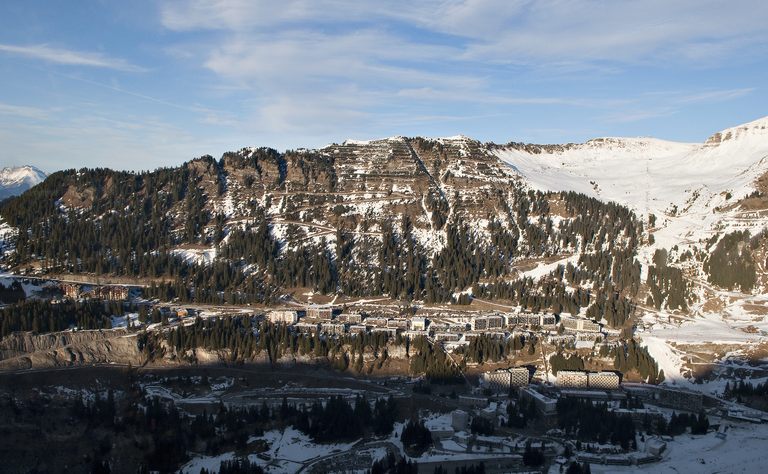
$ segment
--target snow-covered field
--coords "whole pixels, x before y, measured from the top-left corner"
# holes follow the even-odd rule
[[[21,285],[27,297],[33,297],[44,290],[46,286],[55,285],[55,282],[31,279],[27,279],[8,273],[0,272],[0,283],[7,287],[11,285],[14,281],[18,281]]]
[[[347,451],[355,443],[319,444],[315,443],[306,435],[293,428],[292,426],[281,432],[274,430],[265,433],[264,437],[270,445],[270,449],[267,453],[274,459],[281,459],[299,463],[303,462],[333,453]]]
[[[768,461],[768,425],[744,424],[740,423],[730,426],[726,440],[718,439],[713,432],[703,436],[695,436],[685,435],[676,437],[673,441],[668,443],[661,462],[641,466],[623,467],[592,464],[590,469],[594,473],[637,472],[662,473],[697,473],[701,474],[752,473],[766,472]]]
[[[172,251],[173,254],[178,256],[188,263],[202,265],[211,265],[216,257],[217,251],[215,247],[211,247],[209,248],[179,248]]]
[[[139,317],[138,313],[129,313],[122,316],[111,316],[111,326],[113,329],[118,328],[124,328],[128,327],[128,323],[130,322],[132,326],[136,326],[140,325],[139,321]]]
[[[344,452],[350,449],[354,443],[316,444],[306,435],[291,427],[283,431],[273,430],[265,433],[262,439],[266,440],[270,447],[264,454],[268,455],[272,460],[266,461],[253,454],[248,456],[249,461],[264,465],[269,464],[268,473],[296,473],[305,462],[336,453]],[[181,473],[192,474],[198,474],[203,467],[212,472],[218,472],[219,465],[223,461],[235,459],[234,451],[216,456],[196,456],[181,468]],[[385,450],[377,449],[374,454],[380,454]],[[251,441],[258,438],[253,437]]]

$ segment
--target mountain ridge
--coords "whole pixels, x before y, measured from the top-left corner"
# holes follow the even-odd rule
[[[25,165],[17,167],[5,167],[0,170],[0,200],[23,193],[23,192],[45,180],[47,174],[32,165]]]
[[[646,138],[625,139],[605,138],[574,145],[485,144],[462,136],[436,139],[399,137],[364,141],[349,140],[318,149],[278,150],[252,147],[224,154],[219,160],[205,155],[176,167],[136,173],[99,169],[68,170],[52,174],[44,183],[0,206],[5,250],[1,262],[16,271],[132,276],[165,283],[147,289],[148,296],[164,300],[272,304],[289,295],[315,294],[346,298],[376,296],[425,304],[444,303],[467,305],[475,297],[531,311],[571,312],[630,332],[634,327],[672,380],[684,371],[685,351],[667,341],[689,345],[715,341],[730,348],[754,348],[768,332],[768,319],[746,309],[766,304],[768,235],[762,232],[768,220],[768,148],[760,119],[716,144],[682,144]],[[709,266],[713,260],[725,262],[723,272]],[[755,276],[750,279],[732,278],[747,271]]]

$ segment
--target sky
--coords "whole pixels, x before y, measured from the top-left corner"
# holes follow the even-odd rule
[[[768,1],[652,0],[531,0],[289,0],[57,1],[0,1],[0,167],[32,164],[48,172],[66,168],[97,167],[142,170],[175,165],[205,154],[216,156],[247,146],[269,146],[277,149],[314,148],[350,139],[371,139],[398,135],[439,137],[463,134],[482,141],[550,143],[580,142],[601,136],[647,136],[699,143],[716,131],[768,116]]]

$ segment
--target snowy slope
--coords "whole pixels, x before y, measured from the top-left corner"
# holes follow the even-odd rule
[[[30,188],[43,181],[48,175],[33,166],[27,165],[19,167],[7,167],[0,170],[0,199],[4,199],[8,197],[18,195]]]
[[[764,198],[746,206],[742,200],[760,188],[757,180],[768,173],[768,116],[761,119],[716,133],[702,144],[677,143],[648,138],[602,138],[579,144],[544,146],[512,144],[492,150],[495,155],[510,166],[532,188],[544,190],[573,190],[606,201],[614,201],[629,207],[642,216],[655,215],[654,245],[642,247],[639,257],[646,269],[656,247],[704,248],[703,242],[716,234],[747,229],[754,235],[768,225],[768,201]],[[699,346],[704,351],[717,347],[746,354],[752,350],[760,350],[768,340],[768,316],[762,312],[747,312],[745,308],[759,308],[765,306],[765,298],[760,294],[747,295],[718,289],[706,284],[702,270],[694,266],[687,269],[687,277],[699,299],[692,306],[688,315],[675,314],[673,319],[668,312],[643,308],[637,333],[666,374],[668,383],[681,383],[690,367],[685,347]],[[716,357],[723,372],[740,361],[730,356]],[[724,304],[707,309],[707,302],[721,300]],[[763,181],[763,197],[767,190]]]
[[[734,217],[717,212],[715,208],[724,208],[755,191],[755,180],[768,171],[768,116],[750,123],[718,132],[702,144],[677,143],[649,138],[606,138],[591,140],[585,143],[551,147],[509,146],[494,150],[495,155],[508,164],[534,188],[545,190],[574,190],[600,199],[621,203],[646,216],[651,213],[657,216],[656,242],[665,247],[706,237],[716,225],[732,221]]]

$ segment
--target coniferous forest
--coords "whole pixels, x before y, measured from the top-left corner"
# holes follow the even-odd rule
[[[147,296],[170,300],[234,304],[274,302],[287,288],[308,287],[321,293],[360,296],[388,295],[396,299],[464,303],[455,293],[470,287],[481,298],[503,299],[527,309],[574,313],[588,307],[590,317],[620,327],[634,310],[631,301],[640,288],[640,265],[635,257],[644,227],[627,208],[571,192],[545,193],[504,185],[508,196],[492,195],[499,208],[481,227],[467,225],[461,214],[476,206],[458,191],[449,196],[428,185],[423,200],[432,217],[427,226],[445,233],[445,242],[437,251],[423,245],[424,222],[407,208],[395,220],[367,214],[344,217],[343,204],[334,204],[336,211],[316,216],[335,229],[318,239],[290,238],[307,234],[298,222],[331,205],[320,195],[290,191],[298,178],[328,194],[339,189],[332,178],[338,165],[333,156],[282,154],[266,149],[226,154],[220,161],[206,156],[178,167],[139,173],[118,172],[106,169],[61,170],[23,195],[0,204],[0,216],[17,231],[7,263],[22,270],[34,264],[45,272],[136,277],[148,282]],[[540,282],[526,278],[510,279],[517,261],[578,253],[578,263],[561,266]],[[245,199],[234,217],[218,211],[210,202],[222,198],[236,182]],[[214,248],[216,257],[205,263],[184,258],[183,248]],[[284,195],[279,219],[292,219],[280,236],[276,235],[275,196]],[[427,154],[435,148],[426,141],[413,140],[408,146]],[[296,215],[297,206],[310,214]]]

